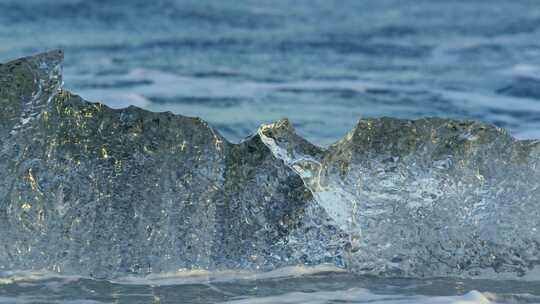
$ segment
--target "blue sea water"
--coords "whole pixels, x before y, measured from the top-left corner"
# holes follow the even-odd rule
[[[65,86],[88,99],[103,102],[116,108],[133,104],[155,111],[167,111],[201,117],[216,127],[229,139],[237,141],[251,133],[263,122],[289,117],[299,132],[315,143],[328,144],[343,136],[360,117],[390,116],[408,118],[439,116],[482,120],[508,129],[518,138],[540,138],[540,4],[537,0],[419,1],[380,0],[376,1],[259,1],[91,0],[1,0],[0,5],[0,61],[61,47],[66,53]]]
[[[260,124],[288,116],[300,134],[317,144],[330,144],[344,135],[360,118],[384,116],[411,118],[434,116],[481,120],[506,128],[517,138],[540,138],[540,2],[535,0],[415,0],[324,1],[320,0],[274,1],[76,0],[0,0],[0,62],[56,48],[64,49],[66,56],[64,75],[65,87],[89,100],[101,101],[116,109],[133,104],[153,111],[166,111],[204,118],[230,140],[238,141],[254,132]],[[294,271],[277,277],[240,279],[222,274],[196,276],[198,280],[158,280],[109,282],[26,273],[5,273],[0,275],[0,303],[215,303],[219,302],[246,303],[529,303],[540,302],[540,287],[537,283],[477,281],[450,279],[410,280],[387,280],[324,272],[300,276]]]

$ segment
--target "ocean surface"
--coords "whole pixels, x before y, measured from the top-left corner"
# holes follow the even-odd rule
[[[167,111],[201,117],[216,127],[229,139],[238,141],[253,132],[261,123],[289,117],[301,135],[319,144],[331,143],[348,132],[359,118],[382,116],[409,118],[440,116],[481,120],[506,128],[519,138],[539,138],[540,134],[540,5],[536,0],[436,1],[429,0],[409,1],[232,1],[114,0],[110,1],[70,0],[1,0],[0,8],[0,61],[61,47],[66,53],[65,86],[87,99],[104,102],[114,108],[135,105],[155,111]]]
[[[433,116],[480,120],[508,129],[516,137],[522,139],[540,138],[540,2],[535,0],[373,1],[263,1],[83,0],[0,0],[0,62],[57,48],[65,50],[64,82],[66,88],[89,100],[102,102],[116,109],[132,105],[155,111],[169,111],[206,120],[228,139],[237,142],[254,132],[260,124],[288,116],[299,134],[319,145],[329,145],[346,134],[360,118],[387,116],[406,118]],[[292,268],[269,274],[183,272],[172,268],[170,274],[144,278],[120,278],[115,281],[102,281],[85,278],[19,271],[0,274],[0,303],[540,303],[540,282],[468,280],[441,278],[417,280],[359,277],[332,269]]]
[[[243,304],[336,304],[340,303],[359,304],[363,303],[392,304],[478,304],[501,303],[540,303],[540,282],[497,281],[491,280],[464,280],[444,278],[420,279],[396,279],[357,276],[324,265],[313,268],[292,267],[261,274],[238,272],[207,273],[203,271],[177,272],[151,276],[144,278],[126,277],[111,281],[101,281],[75,276],[61,276],[49,273],[21,272],[0,275],[0,303],[67,303],[88,304],[111,303],[187,303],[208,304],[212,303]]]

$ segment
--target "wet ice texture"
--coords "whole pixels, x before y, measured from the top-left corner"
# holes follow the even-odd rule
[[[100,277],[175,271],[179,269],[239,269],[268,270],[288,265],[331,263],[360,273],[407,276],[491,276],[532,277],[540,258],[540,144],[536,141],[516,141],[503,130],[485,124],[441,119],[402,120],[387,118],[363,120],[342,140],[325,149],[313,145],[296,135],[287,119],[261,127],[256,134],[239,144],[231,144],[202,120],[165,113],[153,113],[134,107],[115,111],[99,103],[91,103],[61,89],[62,52],[52,52],[0,65],[0,199],[0,270],[43,269]]]
[[[341,263],[339,231],[331,224],[321,226],[328,216],[316,205],[300,177],[280,160],[276,159],[257,135],[237,145],[229,143],[201,119],[178,116],[168,113],[152,113],[133,107],[115,111],[101,104],[91,103],[59,88],[62,53],[53,52],[0,65],[0,104],[9,110],[2,112],[0,164],[0,269],[49,269],[104,278],[127,273],[143,273],[198,268],[209,269],[244,268],[265,270],[292,264]],[[308,242],[308,237],[317,238],[315,242]]]
[[[540,260],[540,141],[516,141],[503,130],[485,124],[433,118],[412,121],[388,118],[361,120],[346,137],[322,152],[295,135],[287,119],[261,128],[260,132],[276,155],[285,160],[303,179],[317,201],[349,237],[349,258],[347,267],[360,273],[405,276],[473,276],[496,277],[510,276],[529,277]]]

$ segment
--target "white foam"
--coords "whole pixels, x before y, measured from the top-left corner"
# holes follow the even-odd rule
[[[397,304],[421,304],[425,303],[434,304],[485,304],[492,303],[497,300],[494,295],[487,293],[484,294],[477,291],[472,291],[460,296],[424,296],[414,295],[410,296],[406,295],[383,295],[375,294],[366,289],[356,288],[347,290],[308,292],[293,292],[277,296],[263,297],[252,297],[235,300],[223,303],[232,304],[314,304],[337,303],[358,303]]]
[[[228,282],[243,280],[264,280],[282,278],[298,277],[312,275],[319,273],[334,272],[344,272],[345,270],[326,264],[315,266],[293,266],[280,268],[269,272],[256,272],[233,270],[214,271],[200,270],[181,270],[174,272],[156,274],[152,274],[143,277],[127,276],[112,280],[111,282],[120,284],[137,285],[163,286],[172,285],[201,284],[209,283]]]
[[[504,74],[508,74],[512,76],[525,77],[531,78],[540,79],[540,65],[537,65],[525,63],[521,63],[513,66],[509,69],[503,71]]]
[[[150,274],[146,276],[127,276],[109,280],[114,283],[133,285],[149,285],[153,286],[170,285],[178,285],[204,283],[215,282],[225,282],[241,280],[263,280],[281,278],[298,277],[330,272],[339,273],[345,272],[345,270],[329,264],[323,264],[315,266],[303,266],[303,265],[284,267],[268,272],[259,272],[236,270],[232,270],[210,271],[201,269],[187,270],[180,270],[173,272]],[[65,283],[74,282],[81,279],[93,279],[87,277],[72,275],[65,275],[54,272],[44,271],[10,271],[6,272],[0,272],[0,285],[15,284],[21,285],[36,282],[42,283],[47,280],[61,280]]]
[[[80,299],[76,300],[61,300],[53,302],[45,297],[30,297],[26,296],[10,297],[4,297],[0,296],[0,304],[25,304],[46,303],[50,303],[73,304],[105,304],[105,302],[100,302],[100,301]]]
[[[244,80],[234,80],[211,77],[202,78],[198,77],[183,76],[157,70],[139,68],[134,69],[123,75],[104,75],[97,77],[93,74],[81,75],[73,74],[65,77],[71,81],[83,83],[95,83],[97,78],[98,83],[113,83],[117,81],[149,81],[151,82],[128,89],[130,93],[144,96],[163,97],[182,97],[180,96],[215,98],[225,97],[230,98],[255,98],[267,95],[278,90],[312,90],[339,89],[363,92],[368,88],[377,89],[383,89],[389,87],[384,84],[361,80],[311,80],[283,83],[263,82]],[[77,89],[78,93],[85,98],[96,97],[103,100],[111,106],[116,107],[118,94],[125,94],[125,88],[108,88],[86,89]]]
[[[53,279],[61,279],[69,282],[78,280],[84,277],[79,276],[71,275],[62,275],[58,273],[46,271],[8,271],[6,272],[0,272],[0,285],[23,283],[42,281]]]

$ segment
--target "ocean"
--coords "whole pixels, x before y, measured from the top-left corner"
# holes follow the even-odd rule
[[[362,118],[390,116],[400,118],[444,117],[487,122],[506,129],[517,139],[540,139],[540,2],[534,0],[448,1],[428,0],[406,1],[389,0],[345,1],[226,1],[124,0],[0,0],[0,62],[59,48],[65,52],[64,87],[88,100],[101,102],[113,108],[122,108],[132,105],[156,112],[166,112],[203,118],[231,142],[239,142],[256,131],[261,124],[287,117],[301,136],[320,146],[327,146],[342,138]],[[388,303],[540,303],[540,284],[534,281],[478,280],[451,278],[400,279],[359,276],[336,269],[299,267],[270,273],[228,272],[212,273],[171,269],[170,273],[141,278],[124,278],[105,280],[21,270],[0,273],[0,303]]]

